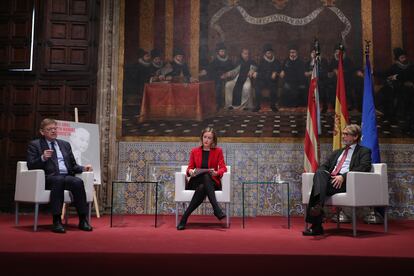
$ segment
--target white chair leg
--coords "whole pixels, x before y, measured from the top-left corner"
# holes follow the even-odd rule
[[[19,206],[17,201],[15,204],[15,225],[18,225],[19,223],[18,215],[19,211]]]
[[[356,237],[356,207],[352,207],[352,222],[353,236]]]
[[[384,232],[387,233],[388,231],[388,223],[387,218],[388,220],[387,211],[387,207],[384,207]]]
[[[34,226],[34,231],[37,231],[38,217],[39,207],[39,203],[36,203],[35,206],[35,211]]]

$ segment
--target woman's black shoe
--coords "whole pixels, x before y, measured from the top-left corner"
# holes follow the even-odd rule
[[[214,214],[217,218],[217,219],[221,220],[225,218],[226,217],[225,213],[221,212],[217,214],[216,213]]]
[[[182,223],[180,222],[177,227],[177,230],[184,230],[185,228],[185,223]]]

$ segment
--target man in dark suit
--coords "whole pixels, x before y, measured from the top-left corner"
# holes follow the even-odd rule
[[[263,48],[263,56],[258,67],[258,71],[253,75],[256,79],[256,89],[255,93],[256,99],[256,105],[253,111],[257,112],[261,110],[262,90],[267,88],[270,93],[270,106],[273,112],[277,112],[278,110],[276,105],[277,97],[277,89],[278,75],[280,75],[281,69],[280,62],[276,58],[272,46],[269,44],[265,44]]]
[[[233,64],[228,55],[226,51],[227,49],[223,42],[217,43],[216,48],[216,56],[212,62],[208,66],[208,74],[209,78],[215,82],[215,88],[216,106],[218,112],[224,105],[223,88],[225,84],[225,80],[226,76],[225,73],[229,71],[233,68]]]
[[[344,148],[334,151],[328,158],[326,162],[321,165],[316,172],[313,179],[313,185],[310,197],[307,211],[306,222],[311,223],[311,227],[302,232],[304,236],[311,236],[322,235],[324,231],[322,226],[323,212],[323,208],[326,197],[338,193],[342,193],[346,192],[346,176],[349,171],[369,172],[371,169],[371,150],[358,144],[361,137],[361,129],[357,124],[352,124],[345,127],[342,133]]]
[[[53,226],[52,231],[58,233],[66,233],[65,229],[62,224],[61,219],[61,213],[64,201],[64,190],[70,190],[73,196],[73,200],[79,216],[79,229],[86,231],[93,231],[87,220],[87,215],[88,209],[86,199],[86,194],[83,181],[74,175],[86,171],[92,171],[92,165],[81,166],[76,163],[70,144],[65,141],[57,139],[57,124],[55,120],[46,118],[41,123],[40,128],[41,138],[30,142],[28,147],[27,156],[27,164],[29,169],[41,169],[45,171],[46,181],[46,189],[50,189],[50,201],[53,217]]]

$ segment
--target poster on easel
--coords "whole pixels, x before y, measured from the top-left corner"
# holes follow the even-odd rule
[[[57,128],[58,126],[57,134],[57,138],[71,143],[72,151],[76,160],[77,164],[84,165],[91,164],[93,169],[94,175],[94,184],[101,184],[100,152],[100,147],[99,128],[97,124],[83,123],[69,121],[65,121],[57,120]]]

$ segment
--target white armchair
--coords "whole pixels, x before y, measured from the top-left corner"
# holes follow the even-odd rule
[[[181,166],[181,171],[175,173],[175,193],[176,211],[175,209],[176,215],[176,227],[178,224],[179,206],[181,202],[184,208],[184,203],[190,202],[194,194],[195,190],[185,190],[185,184],[186,172],[187,166]],[[215,195],[218,202],[225,204],[226,214],[226,225],[228,229],[230,222],[230,205],[231,199],[230,201],[231,195],[231,166],[227,166],[227,172],[223,174],[221,181],[222,185],[222,190],[215,191]]]
[[[20,161],[17,164],[16,178],[15,197],[15,222],[18,226],[19,204],[20,202],[31,203],[35,203],[35,208],[34,231],[37,231],[38,217],[39,205],[49,203],[50,195],[50,190],[45,190],[45,176],[44,171],[40,169],[32,170],[28,170],[26,162]],[[75,175],[83,180],[85,188],[87,201],[89,206],[89,222],[91,218],[91,205],[93,201],[93,194],[94,190],[93,183],[94,181],[93,172],[83,172],[83,173]],[[71,203],[72,194],[66,190],[64,192],[64,203]]]
[[[356,207],[370,207],[379,206],[387,207],[389,204],[387,167],[385,163],[372,164],[371,172],[348,172],[346,184],[346,193],[339,193],[327,198],[325,205],[348,207],[352,207],[352,222],[353,236],[356,236]],[[314,173],[302,173],[302,202],[305,208],[305,213],[308,204],[313,183],[313,177]],[[387,232],[387,213],[385,210],[384,217],[384,231]],[[337,221],[337,227],[339,227],[339,218]]]

